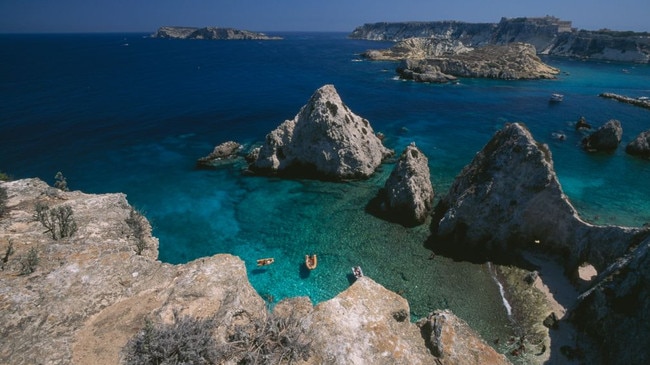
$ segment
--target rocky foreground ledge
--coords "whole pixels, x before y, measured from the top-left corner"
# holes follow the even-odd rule
[[[151,35],[151,38],[180,39],[193,39],[216,40],[277,40],[282,39],[281,37],[269,36],[263,33],[249,31],[230,28],[208,27],[199,28],[193,27],[164,26],[159,28],[156,32]]]
[[[3,257],[0,279],[0,364],[118,364],[124,361],[122,350],[129,340],[145,327],[145,318],[154,323],[173,323],[181,318],[211,318],[217,324],[208,333],[218,351],[210,356],[215,363],[235,364],[246,358],[268,363],[331,364],[369,363],[382,364],[509,364],[504,356],[497,353],[461,320],[448,311],[437,311],[416,324],[410,322],[409,306],[405,299],[366,277],[359,279],[349,288],[331,300],[313,306],[308,298],[295,298],[278,303],[272,313],[268,312],[266,303],[248,283],[245,262],[231,255],[217,255],[200,259],[179,266],[157,261],[158,241],[151,236],[150,224],[129,205],[124,194],[93,195],[56,189],[35,178],[0,183],[6,195],[0,219],[0,247]],[[75,228],[70,235],[54,238],[34,216],[44,205],[52,212],[69,206],[71,213],[64,222],[75,222]],[[271,346],[285,340],[301,346],[300,351],[285,353]],[[273,337],[264,323],[282,325],[289,337]],[[245,340],[252,338],[267,342],[251,344]],[[282,351],[295,348],[283,341]],[[281,352],[285,359],[275,362]]]

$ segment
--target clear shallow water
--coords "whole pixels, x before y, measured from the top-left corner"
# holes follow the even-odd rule
[[[267,299],[308,295],[315,303],[326,300],[348,287],[351,265],[361,265],[367,276],[408,298],[415,319],[436,308],[450,308],[488,338],[505,337],[512,331],[496,285],[485,266],[438,257],[432,261],[423,245],[428,235],[428,226],[409,229],[381,221],[363,210],[393,168],[388,164],[369,180],[343,184],[244,176],[239,163],[208,171],[194,169],[195,161],[223,141],[235,140],[248,145],[258,142],[283,120],[292,118],[320,85],[333,83],[347,105],[387,136],[385,143],[399,152],[413,140],[427,154],[437,195],[444,195],[456,175],[505,122],[522,121],[528,125],[536,139],[549,145],[565,192],[586,219],[602,224],[641,225],[650,221],[650,163],[627,156],[623,147],[639,133],[650,128],[650,111],[596,97],[605,91],[634,96],[650,95],[650,67],[549,58],[545,61],[565,71],[557,80],[511,82],[488,80],[461,80],[460,85],[427,85],[395,80],[394,63],[359,61],[358,54],[366,49],[386,47],[390,44],[345,39],[345,34],[290,33],[282,42],[218,42],[155,40],[139,34],[71,35],[0,35],[0,169],[18,178],[39,177],[52,184],[56,171],[63,171],[71,187],[91,193],[125,192],[131,204],[145,211],[160,242],[160,260],[176,264],[217,253],[231,253],[245,260],[252,285]],[[588,155],[577,147],[582,136],[572,126],[581,114],[595,127],[614,117],[624,124],[623,145],[612,155]],[[318,253],[319,267],[310,273],[301,268],[305,253]],[[547,100],[552,91],[565,94],[565,102],[551,106]],[[275,264],[258,269],[255,259],[275,256]],[[560,143],[551,136],[560,131],[568,137]]]

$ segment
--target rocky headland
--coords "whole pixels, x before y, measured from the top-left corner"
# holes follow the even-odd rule
[[[650,357],[646,344],[650,328],[647,320],[650,315],[649,271],[645,265],[650,239],[650,228],[630,228],[614,226],[596,226],[582,220],[563,192],[554,171],[551,153],[547,146],[534,140],[527,128],[521,124],[512,123],[500,130],[461,172],[447,193],[436,206],[431,226],[432,233],[429,244],[434,251],[484,260],[509,257],[522,250],[557,255],[569,276],[578,278],[580,269],[588,264],[594,267],[599,276],[586,284],[590,289],[577,298],[577,303],[567,315],[576,326],[596,341],[599,361],[610,364],[645,363]],[[560,349],[569,357],[579,357],[584,354],[579,346]]]
[[[350,38],[389,41],[400,41],[409,38],[431,38],[461,42],[464,46],[474,48],[490,45],[501,45],[517,42],[532,44],[539,54],[579,58],[641,63],[650,63],[650,34],[646,32],[642,33],[613,31],[605,29],[594,31],[573,29],[570,21],[564,21],[555,17],[547,16],[539,18],[526,17],[522,18],[503,18],[497,23],[471,23],[455,21],[411,22],[384,22],[368,24],[358,27],[349,35]]]
[[[407,300],[366,277],[360,278],[347,289],[332,299],[314,306],[308,298],[293,298],[277,303],[272,313],[248,282],[245,263],[236,257],[222,253],[180,265],[165,264],[157,260],[158,242],[151,234],[150,225],[128,202],[124,194],[96,195],[62,191],[35,178],[0,183],[0,188],[6,193],[0,223],[0,247],[4,255],[0,277],[0,319],[1,325],[0,360],[3,364],[117,364],[133,358],[123,349],[136,338],[168,345],[158,350],[172,357],[187,353],[187,349],[173,347],[184,340],[189,349],[200,349],[207,344],[215,345],[205,355],[216,363],[235,364],[240,362],[253,363],[344,364],[365,362],[377,364],[509,364],[508,360],[489,346],[460,319],[448,311],[437,312],[417,323],[411,323]],[[69,206],[76,229],[69,236],[55,239],[35,217],[44,205],[53,210]],[[200,323],[213,323],[199,336],[192,330]],[[280,333],[273,332],[271,328],[282,328]],[[176,337],[163,337],[174,332]]]
[[[230,28],[210,27],[205,27],[201,28],[195,27],[169,26],[163,26],[151,35],[151,38],[180,39],[192,39],[215,40],[277,40],[282,39],[281,37],[269,36],[263,33]]]
[[[512,43],[507,45],[489,45],[469,51],[464,50],[460,53],[420,59],[405,59],[396,69],[401,78],[424,82],[432,82],[443,83],[455,80],[457,77],[476,78],[486,78],[510,80],[533,79],[554,79],[560,70],[543,63],[537,55],[533,46],[525,43]]]
[[[373,130],[368,120],[355,114],[344,104],[333,85],[325,85],[317,90],[292,120],[287,120],[267,135],[264,144],[252,152],[250,158],[250,169],[257,173],[309,176],[331,180],[368,178],[386,158],[393,155],[393,151],[384,146]]]

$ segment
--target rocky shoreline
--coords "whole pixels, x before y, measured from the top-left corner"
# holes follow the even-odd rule
[[[436,39],[462,43],[466,47],[478,48],[487,45],[503,45],[516,42],[531,43],[539,54],[567,57],[639,63],[650,63],[650,38],[648,33],[624,32],[613,31],[605,29],[596,31],[580,30],[572,27],[572,23],[552,16],[543,17],[503,18],[497,23],[471,23],[455,21],[407,22],[385,22],[365,24],[356,28],[349,36],[350,38],[389,41],[401,41],[410,38]]]
[[[272,362],[310,364],[330,363],[417,364],[509,364],[508,360],[449,311],[438,310],[411,324],[408,301],[367,277],[358,278],[346,291],[314,307],[308,298],[291,298],[278,303],[271,312],[249,283],[243,260],[223,253],[176,266],[158,261],[158,243],[147,220],[129,204],[124,194],[93,195],[49,186],[35,178],[0,183],[0,248],[5,252],[0,277],[0,319],[3,324],[0,360],[7,364],[72,363],[114,364],[125,360],[125,346],[144,331],[176,324],[186,317],[218,322],[207,331],[214,361],[231,364],[262,359]],[[510,285],[508,291],[522,303],[515,306],[531,322],[521,323],[523,333],[515,339],[490,339],[505,342],[509,356],[528,363],[586,361],[619,364],[650,362],[648,339],[650,307],[650,227],[595,226],[582,220],[565,195],[554,171],[550,148],[536,141],[523,123],[509,123],[496,133],[460,173],[432,211],[433,193],[426,158],[413,143],[405,149],[379,196],[384,208],[408,219],[408,225],[430,221],[430,236],[426,246],[440,255],[486,263],[501,262],[513,269],[500,271]],[[249,155],[251,173],[285,176],[286,171],[307,166],[308,177],[339,181],[367,178],[391,154],[368,121],[350,111],[331,84],[318,89],[292,120],[285,121],[267,135],[266,142]],[[582,295],[571,294],[564,314],[525,298],[540,296],[535,286],[535,260],[525,258],[532,253],[552,256]],[[240,149],[238,143],[230,142],[216,147],[205,161],[227,158]],[[570,344],[562,345],[553,329],[572,324],[579,331]],[[598,275],[589,282],[579,281],[579,273],[586,264],[593,267]],[[279,323],[287,325],[283,340],[266,331]],[[554,293],[553,279],[544,282]],[[542,279],[552,276],[540,269]],[[532,305],[531,313],[526,314],[526,304]]]

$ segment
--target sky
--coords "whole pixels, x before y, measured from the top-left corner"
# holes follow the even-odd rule
[[[650,31],[650,0],[409,0],[0,0],[0,33],[139,32],[152,32],[161,26],[169,25],[202,27],[206,26],[227,27],[263,32],[294,31],[333,31],[350,32],[359,25],[377,22],[455,20],[471,22],[497,22],[503,17],[536,17],[550,15],[573,21],[573,26],[580,29],[595,30],[605,28],[617,30]]]

